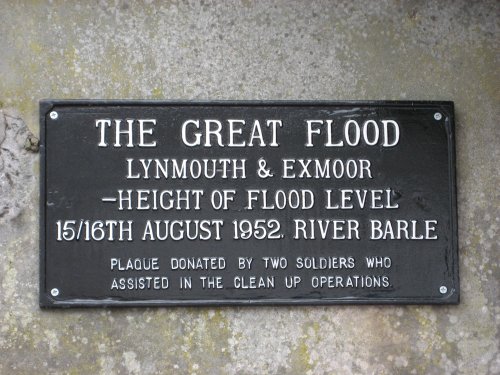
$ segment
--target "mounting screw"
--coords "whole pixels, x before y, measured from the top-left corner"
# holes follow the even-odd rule
[[[53,288],[50,292],[53,297],[57,297],[58,296],[60,292],[59,289],[55,288]]]
[[[446,294],[448,290],[446,286],[441,286],[439,289],[440,293],[442,294]]]
[[[437,111],[434,115],[434,119],[438,121],[442,119],[442,114],[438,112]]]
[[[49,115],[51,119],[56,120],[58,117],[58,113],[55,111],[51,111]]]

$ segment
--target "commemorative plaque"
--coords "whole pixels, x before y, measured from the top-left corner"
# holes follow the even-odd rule
[[[453,102],[168,102],[146,101],[69,101],[47,100],[40,102],[41,160],[40,303],[42,307],[276,304],[447,304],[459,302]]]

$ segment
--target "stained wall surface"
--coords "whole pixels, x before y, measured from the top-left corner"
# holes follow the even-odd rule
[[[499,1],[203,1],[1,1],[0,20],[0,374],[389,374],[500,374],[499,319],[500,142],[499,37],[500,5]],[[237,99],[367,100],[371,99],[454,100],[456,116],[461,302],[459,306],[366,306],[178,308],[42,310],[38,307],[39,197],[38,100],[45,98]]]

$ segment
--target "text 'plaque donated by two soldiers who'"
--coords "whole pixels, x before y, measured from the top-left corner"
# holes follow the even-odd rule
[[[41,142],[41,224],[40,303],[42,307],[105,306],[304,304],[443,304],[459,302],[454,129],[453,102],[227,102],[75,101],[44,100],[40,102]]]

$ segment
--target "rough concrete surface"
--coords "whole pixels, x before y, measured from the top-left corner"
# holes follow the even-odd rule
[[[34,1],[2,0],[0,10],[0,282],[0,374],[456,374],[500,374],[499,321],[500,138],[499,41],[500,2],[496,1],[167,1]],[[241,99],[405,99],[454,100],[456,105],[460,264],[462,300],[459,306],[374,306],[194,308],[40,310],[38,306],[38,207],[39,160],[33,135],[38,136],[38,100],[45,98]]]

